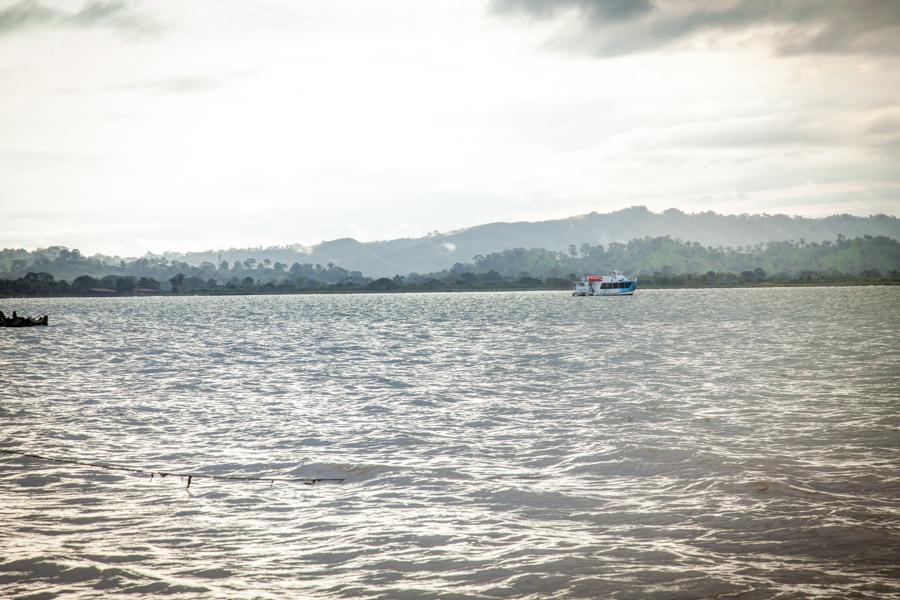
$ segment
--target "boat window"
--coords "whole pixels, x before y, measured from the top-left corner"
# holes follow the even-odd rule
[[[608,289],[608,284],[606,283],[601,283],[600,289]]]

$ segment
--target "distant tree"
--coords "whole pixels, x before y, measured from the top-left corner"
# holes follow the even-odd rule
[[[493,284],[501,283],[503,280],[503,276],[498,272],[494,270],[490,270],[480,275],[481,279],[484,283]]]
[[[568,247],[568,252],[570,256],[573,260],[576,258],[577,254],[577,249],[575,245],[576,244],[570,244]]]
[[[287,265],[284,263],[279,262],[275,262],[273,266],[273,267],[276,272],[283,273],[287,269]]]
[[[253,288],[255,284],[255,280],[252,277],[248,276],[241,281],[241,287],[244,288]]]
[[[589,243],[585,242],[580,245],[580,252],[581,256],[585,259],[589,258],[592,252],[592,247]]]
[[[54,277],[51,274],[43,272],[28,272],[23,278],[24,281],[34,282],[51,283],[54,281]]]
[[[156,279],[148,277],[140,277],[137,282],[135,287],[140,288],[147,289],[151,289],[158,290],[161,284]]]
[[[243,264],[245,268],[249,269],[253,269],[257,262],[257,260],[256,259],[251,257],[243,261]]]
[[[115,285],[115,288],[119,293],[124,294],[132,294],[134,290],[136,281],[135,277],[127,276],[117,278]]]
[[[71,288],[74,293],[82,294],[93,288],[99,287],[100,283],[98,279],[87,275],[83,275],[76,278],[72,283]]]
[[[375,291],[389,291],[394,290],[399,288],[399,286],[394,280],[387,278],[382,277],[371,282],[366,286],[368,290]]]
[[[202,289],[205,287],[205,282],[201,276],[195,275],[186,276],[182,285],[182,291],[192,291]]]
[[[169,279],[173,292],[178,293],[182,292],[184,288],[185,275],[179,272],[179,273]]]

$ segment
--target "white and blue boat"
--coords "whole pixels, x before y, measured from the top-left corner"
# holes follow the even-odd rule
[[[637,279],[627,277],[620,272],[614,270],[610,274],[604,275],[586,275],[579,280],[575,282],[574,296],[620,296],[633,295],[636,289]]]

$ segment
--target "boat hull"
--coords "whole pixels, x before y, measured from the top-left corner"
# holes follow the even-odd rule
[[[595,292],[587,295],[594,296],[629,296],[634,295],[635,291],[634,287],[629,289],[605,290],[599,290]]]
[[[48,326],[48,317],[45,316],[41,318],[30,318],[4,319],[0,320],[0,327],[23,327],[44,326]]]

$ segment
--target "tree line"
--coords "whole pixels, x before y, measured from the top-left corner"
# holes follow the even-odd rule
[[[55,246],[30,252],[22,249],[0,249],[0,278],[13,279],[23,277],[27,272],[51,274],[57,280],[68,280],[74,284],[80,279],[91,287],[114,288],[116,278],[132,278],[136,288],[152,287],[152,281],[159,282],[166,289],[172,277],[182,274],[184,290],[206,288],[214,281],[217,286],[239,287],[247,285],[247,280],[265,283],[285,280],[322,282],[328,284],[350,281],[368,281],[361,272],[345,269],[330,262],[326,265],[296,262],[291,265],[267,259],[248,258],[242,261],[221,261],[218,265],[207,261],[196,265],[159,256],[149,256],[131,260],[115,259],[98,255],[87,258],[76,249]]]
[[[278,293],[410,291],[500,289],[567,289],[578,275],[617,269],[640,278],[641,287],[676,287],[866,283],[893,283],[900,280],[900,243],[891,238],[867,236],[851,239],[840,236],[835,242],[807,243],[803,240],[767,243],[735,248],[714,248],[664,237],[636,239],[624,244],[570,246],[567,251],[517,248],[475,257],[468,263],[458,263],[440,272],[376,278],[332,264],[284,263],[250,258],[240,261],[193,265],[160,257],[146,257],[114,264],[61,247],[32,252],[6,249],[0,255],[0,296],[121,295],[164,293]]]
[[[538,277],[558,276],[565,273],[586,273],[612,268],[631,274],[648,275],[657,272],[673,275],[720,273],[743,273],[761,269],[768,273],[794,276],[802,272],[833,272],[857,276],[868,271],[889,274],[900,269],[900,242],[892,238],[866,235],[851,240],[839,235],[835,242],[807,243],[803,240],[771,242],[734,248],[724,247],[705,247],[697,243],[662,237],[636,239],[626,243],[612,243],[607,246],[587,244],[570,245],[567,252],[517,248],[474,258],[472,265],[458,264],[453,269],[480,272],[493,270],[505,275],[525,273]]]

